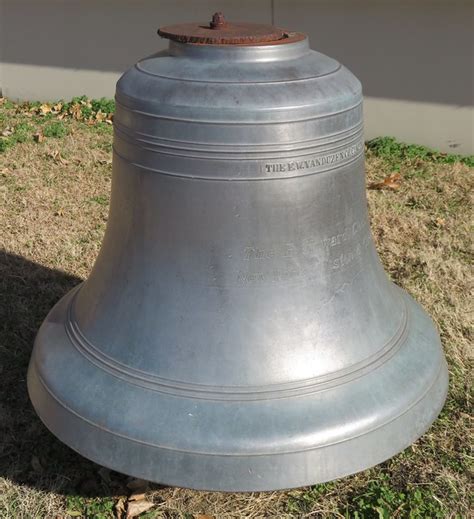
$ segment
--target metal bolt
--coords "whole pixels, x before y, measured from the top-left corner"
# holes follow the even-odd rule
[[[226,21],[224,16],[222,12],[217,12],[213,14],[212,19],[210,23],[210,28],[213,29],[219,29],[223,28],[226,24]]]

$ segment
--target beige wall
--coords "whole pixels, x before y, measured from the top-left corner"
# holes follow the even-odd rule
[[[156,28],[167,23],[208,19],[214,10],[222,10],[229,19],[272,23],[308,33],[313,48],[335,57],[351,69],[363,82],[365,94],[366,138],[386,135],[456,153],[474,153],[474,119],[473,20],[474,0],[154,0],[0,0],[0,85],[4,96],[22,99],[54,99],[86,94],[92,97],[113,96],[114,85],[121,72],[141,57],[164,47],[166,43],[156,35]]]

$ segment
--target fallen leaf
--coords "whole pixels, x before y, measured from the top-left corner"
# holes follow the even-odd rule
[[[131,519],[138,516],[154,507],[154,503],[147,501],[143,500],[141,501],[133,501],[128,503],[126,518]]]
[[[74,119],[79,120],[83,118],[82,110],[81,105],[77,104],[76,104],[71,107],[70,112]]]
[[[210,515],[204,514],[197,514],[195,517],[195,519],[215,519],[215,517]]]
[[[124,516],[126,512],[125,504],[125,500],[122,498],[120,498],[115,505],[116,518],[118,519],[122,519]]]
[[[67,510],[66,513],[68,516],[75,517],[80,517],[82,516],[82,512],[79,511]]]
[[[95,115],[95,119],[100,122],[104,121],[107,117],[107,114],[103,113],[100,109]]]
[[[129,496],[128,501],[139,501],[144,500],[146,496],[144,492],[140,491],[135,491],[137,492],[134,492]]]
[[[376,190],[389,189],[396,190],[400,188],[401,182],[401,177],[400,173],[393,173],[387,177],[381,182],[376,182],[369,184],[368,188]]]
[[[1,134],[2,136],[7,137],[13,134],[13,128],[9,127],[8,127],[4,129]]]
[[[39,113],[43,115],[45,115],[51,112],[52,110],[50,105],[46,103],[43,103],[39,108]]]
[[[33,134],[33,138],[35,142],[39,143],[43,142],[45,138],[43,134],[40,132]]]
[[[0,105],[4,104],[5,100],[5,98],[4,97],[0,97]]]
[[[63,165],[68,165],[69,163],[69,161],[62,157],[59,151],[58,150],[54,150],[56,151],[50,152],[47,155],[47,157],[51,158],[56,162],[54,163],[59,163]]]

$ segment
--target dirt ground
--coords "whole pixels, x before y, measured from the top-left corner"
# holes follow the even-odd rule
[[[25,377],[35,332],[51,307],[63,294],[87,276],[99,250],[107,219],[111,172],[112,106],[103,100],[95,105],[79,98],[68,105],[19,105],[0,100],[0,373],[0,518],[125,517],[131,491],[128,477],[105,470],[68,449],[46,430],[29,405]],[[439,419],[419,441],[391,460],[365,472],[338,481],[292,491],[245,494],[208,493],[148,485],[145,500],[154,506],[139,517],[225,518],[296,517],[423,518],[427,517],[468,518],[472,509],[472,451],[472,330],[472,226],[473,162],[412,147],[404,147],[389,139],[382,139],[367,146],[367,184],[380,189],[367,189],[373,234],[386,271],[393,281],[410,292],[432,315],[440,331],[450,369],[450,388],[447,402]]]

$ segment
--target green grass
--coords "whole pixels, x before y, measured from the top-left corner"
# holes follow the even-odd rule
[[[20,122],[15,125],[11,131],[11,135],[4,136],[0,137],[0,152],[3,152],[19,143],[23,143],[32,138],[34,128],[27,122]]]
[[[69,135],[71,121],[80,121],[94,129],[97,133],[111,135],[112,131],[111,121],[115,110],[115,104],[114,100],[104,98],[91,100],[84,96],[74,98],[67,102],[61,100],[53,103],[27,102],[17,104],[5,99],[0,107],[0,131],[8,134],[0,136],[0,154],[20,143],[30,141],[43,142],[44,138],[61,139]],[[34,135],[40,135],[40,138],[34,139]],[[28,113],[28,121],[23,120]]]
[[[383,473],[378,475],[373,471],[375,478],[368,481],[364,488],[349,495],[344,508],[339,509],[339,513],[347,518],[362,519],[389,519],[397,516],[412,519],[441,519],[447,516],[448,508],[435,498],[429,488],[410,485],[402,491],[397,489],[391,482],[389,474]],[[309,514],[314,508],[317,503],[331,496],[337,489],[336,482],[312,486],[309,490],[290,497],[287,504],[287,511],[292,515],[299,516],[303,514]]]
[[[474,168],[474,155],[466,156],[438,152],[424,146],[403,143],[398,141],[392,137],[379,137],[366,142],[367,150],[375,156],[383,159],[395,170],[399,170],[402,164],[413,160],[437,163],[442,164],[452,164],[458,162]]]
[[[113,499],[101,498],[87,498],[76,496],[71,496],[67,498],[67,509],[66,513],[72,517],[81,517],[97,519],[112,519],[115,517],[114,510],[115,502]]]
[[[44,137],[60,138],[64,137],[68,134],[68,130],[65,124],[60,121],[52,121],[44,126],[43,133]]]

